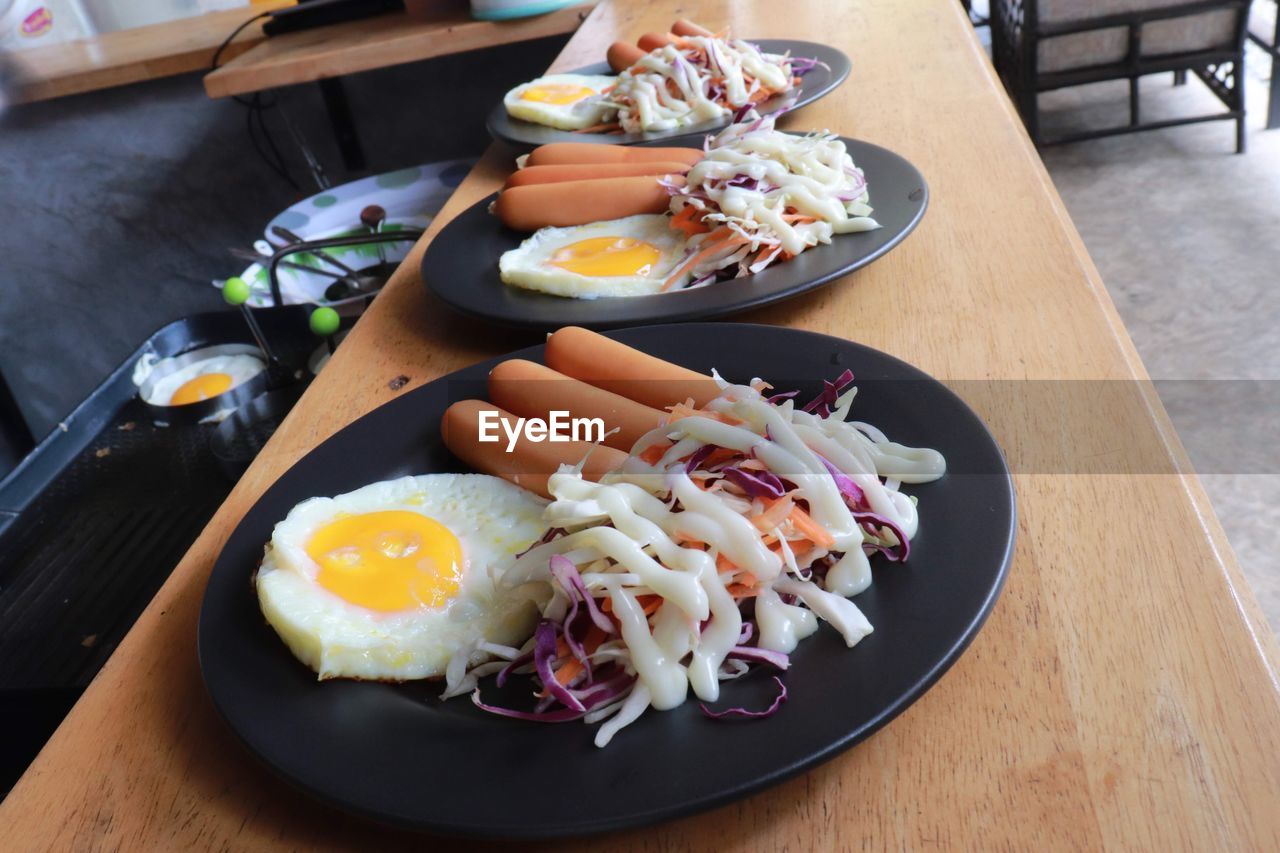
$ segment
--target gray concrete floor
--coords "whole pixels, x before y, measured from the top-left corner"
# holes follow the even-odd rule
[[[1242,379],[1265,380],[1267,392],[1280,377],[1280,129],[1263,131],[1270,66],[1266,56],[1252,50],[1247,58],[1248,154],[1234,155],[1234,124],[1212,123],[1047,148],[1043,158],[1154,380],[1195,380],[1156,384],[1274,631],[1280,631],[1280,469],[1275,461],[1259,463],[1255,447],[1273,447],[1280,434],[1274,393],[1241,394]],[[1127,83],[1119,82],[1080,87],[1042,95],[1043,122],[1051,133],[1127,122]],[[1152,120],[1221,110],[1221,104],[1195,79],[1175,88],[1168,74],[1142,80],[1143,117]],[[1273,448],[1264,456],[1276,460]]]

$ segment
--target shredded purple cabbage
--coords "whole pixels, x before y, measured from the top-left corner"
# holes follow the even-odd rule
[[[835,381],[824,380],[823,390],[818,396],[803,407],[803,411],[825,417],[830,415],[844,390],[854,382],[854,373],[846,368]]]
[[[555,677],[551,664],[557,658],[556,649],[556,642],[559,631],[554,622],[544,619],[539,622],[535,635],[534,664],[538,676],[549,695],[573,711],[585,712],[586,708],[568,689],[561,685]]]
[[[516,555],[516,559],[522,557],[540,545],[546,544],[563,535],[567,532],[561,528],[550,528],[545,532],[541,538],[533,543],[523,551]]]
[[[739,717],[754,719],[770,717],[777,712],[788,697],[786,686],[778,676],[772,677],[779,688],[779,692],[769,707],[762,711],[753,711],[740,707],[733,707],[714,712],[704,703],[700,703],[700,708],[705,715],[713,719],[722,719]]]
[[[848,508],[853,511],[857,511],[866,507],[864,492],[854,481],[823,456],[815,454],[831,475]]]
[[[797,396],[799,392],[798,390],[793,390],[788,392],[775,394],[765,399],[766,401],[771,404],[777,405],[786,400],[791,399]]]
[[[750,497],[764,497],[779,498],[785,495],[787,491],[781,479],[768,471],[751,471],[735,466],[724,468],[721,473],[732,483],[740,488]]]
[[[582,718],[586,714],[587,710],[577,711],[565,708],[553,711],[521,711],[488,704],[484,703],[480,698],[480,692],[478,688],[472,694],[472,701],[479,708],[490,713],[512,718],[535,722],[554,723],[574,721]]]
[[[816,58],[796,57],[790,59],[790,63],[793,75],[798,77],[802,77],[814,70],[815,68],[820,67],[830,70],[830,66]]]
[[[899,542],[899,546],[888,546],[866,543],[864,547],[874,552],[878,551],[891,561],[900,562],[906,561],[910,553],[910,542],[898,525],[890,519],[880,514],[870,511],[855,511],[853,514],[855,521],[874,534],[878,534],[877,527],[882,527],[890,529]]]
[[[733,648],[726,657],[769,664],[780,670],[785,670],[789,668],[789,656],[783,653],[761,648],[740,645]]]
[[[701,447],[689,456],[685,463],[684,469],[686,474],[694,472],[703,461],[716,449],[715,445],[708,444]]]
[[[577,569],[569,559],[559,554],[550,556],[549,565],[551,573],[575,604],[581,600],[589,614],[592,622],[604,632],[611,635],[617,632],[612,621],[601,611],[583,582]]]
[[[496,678],[496,683],[498,687],[503,687],[512,673],[517,669],[529,663],[533,660],[533,652],[527,652],[514,659],[498,672]]]

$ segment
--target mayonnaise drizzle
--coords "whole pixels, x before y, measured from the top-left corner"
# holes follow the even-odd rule
[[[548,524],[569,532],[524,554],[503,576],[506,586],[549,580],[549,556],[560,553],[577,565],[587,587],[608,598],[622,636],[597,650],[597,660],[617,660],[638,678],[628,699],[615,703],[595,740],[600,746],[650,706],[667,710],[684,702],[690,689],[703,702],[719,699],[719,681],[740,675],[742,668],[725,664],[742,633],[742,615],[727,586],[737,571],[748,571],[758,582],[754,608],[757,647],[787,654],[817,629],[819,618],[831,623],[851,647],[873,628],[849,597],[865,590],[871,581],[870,563],[863,547],[871,535],[856,521],[824,459],[859,486],[871,510],[896,524],[909,539],[920,528],[914,502],[881,481],[885,476],[911,483],[929,482],[945,473],[945,460],[934,450],[902,447],[871,428],[863,430],[843,420],[851,393],[828,418],[797,410],[790,401],[771,405],[757,387],[722,383],[722,394],[705,407],[710,415],[693,414],[663,425],[640,439],[622,468],[593,483],[582,478],[580,470],[565,466],[548,480],[554,499],[545,511]],[[788,543],[789,520],[772,531],[781,544],[775,553],[747,514],[753,499],[723,492],[721,482],[709,488],[706,472],[686,473],[684,459],[706,445],[734,449],[793,486],[791,498],[806,503],[810,517],[831,535],[837,557],[821,584],[811,579],[812,564],[830,551],[812,546],[799,553]],[[557,593],[543,611],[547,618],[562,618],[568,601]],[[638,596],[655,594],[663,600],[652,618],[645,613]],[[640,456],[652,445],[671,446],[654,465]],[[735,569],[721,573],[716,562],[721,554]],[[694,539],[706,548],[680,545]],[[592,721],[608,715],[592,712]]]
[[[735,110],[749,103],[762,88],[776,94],[792,89],[792,75],[788,57],[763,53],[749,43],[739,40],[688,36],[685,40],[692,49],[705,51],[713,68],[692,64],[685,56],[689,49],[668,45],[647,54],[619,76],[617,85],[606,97],[608,103],[618,109],[618,120],[624,131],[638,132],[667,130],[731,116]],[[728,106],[717,101],[713,77],[721,78],[722,99]]]

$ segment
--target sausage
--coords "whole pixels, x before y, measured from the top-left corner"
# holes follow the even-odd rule
[[[653,408],[664,409],[692,398],[699,408],[720,394],[720,389],[710,377],[646,354],[596,333],[577,327],[564,327],[549,336],[545,351],[545,359],[549,367],[561,373]]]
[[[703,159],[703,151],[699,148],[671,147],[638,147],[589,143],[564,142],[547,144],[534,149],[526,159],[526,166],[656,162],[681,162],[691,166]]]
[[[500,425],[497,429],[499,442],[483,443],[479,440],[481,411],[497,412],[498,417],[514,427],[516,417],[494,405],[477,400],[466,400],[451,404],[442,417],[441,432],[445,444],[452,453],[475,470],[502,478],[545,497],[551,497],[547,489],[548,478],[563,464],[576,465],[585,458],[583,476],[591,481],[622,465],[628,455],[611,447],[602,447],[586,442],[534,442],[519,438],[512,452],[506,452],[508,438]]]
[[[615,73],[620,73],[635,64],[646,52],[638,47],[621,41],[616,41],[607,49],[607,60],[610,67]]]
[[[669,174],[685,174],[690,167],[682,162],[640,162],[636,163],[610,163],[566,165],[532,166],[516,171],[507,178],[505,188],[534,184],[555,183],[576,180],[619,177],[658,176]]]
[[[494,206],[494,212],[505,226],[519,231],[532,231],[549,226],[572,226],[642,214],[657,214],[668,210],[670,198],[667,191],[654,176],[607,178],[536,184],[513,187],[501,192]]]
[[[662,33],[653,32],[644,34],[637,42],[639,48],[646,53],[675,43],[675,40],[670,33]]]
[[[671,32],[677,36],[688,37],[692,36],[711,37],[715,36],[713,32],[687,19],[681,18],[671,25]]]
[[[608,434],[603,440],[607,446],[629,452],[639,438],[659,425],[665,417],[665,412],[577,380],[537,363],[517,359],[502,362],[491,371],[488,381],[488,396],[493,403],[518,416],[549,419],[552,410],[568,412],[575,417],[600,418]]]

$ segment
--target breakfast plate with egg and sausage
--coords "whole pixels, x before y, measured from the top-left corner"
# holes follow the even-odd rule
[[[698,323],[597,333],[574,327],[559,329],[544,344],[478,364],[407,392],[345,428],[308,454],[261,496],[229,538],[212,572],[200,618],[198,645],[203,676],[215,705],[247,747],[284,778],[328,803],[383,822],[452,835],[500,838],[580,835],[645,824],[714,807],[795,775],[870,736],[926,691],[965,650],[993,605],[1007,572],[1014,532],[1013,491],[1001,452],[979,418],[946,387],[897,359],[847,340],[779,327]]]
[[[879,146],[826,132],[796,133],[775,130],[772,119],[748,111],[722,133],[661,146],[604,147],[579,143],[551,143],[520,158],[502,190],[460,213],[429,244],[421,262],[421,277],[432,293],[456,311],[501,324],[549,330],[567,324],[598,328],[713,318],[765,305],[809,291],[874,261],[906,238],[924,214],[929,196],[924,177],[907,160]]]
[[[729,31],[714,32],[686,20],[675,21],[670,32],[645,34],[634,44],[618,41],[607,49],[607,61],[568,73],[550,74],[514,87],[491,112],[486,123],[493,138],[524,148],[556,142],[626,145],[724,129],[741,110],[754,108],[764,115],[805,106],[837,88],[850,73],[851,62],[840,50],[817,43],[785,39],[745,40],[733,38]]]

